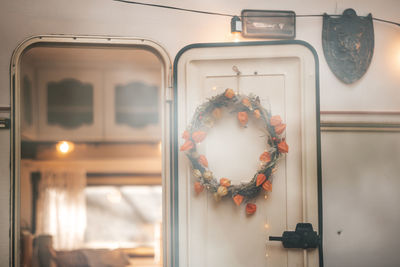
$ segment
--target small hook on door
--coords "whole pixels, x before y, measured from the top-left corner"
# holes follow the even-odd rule
[[[241,73],[237,66],[235,64],[232,68],[232,69],[236,74],[237,75],[239,76]]]
[[[240,89],[240,77],[241,73],[240,71],[236,65],[233,65],[232,70],[236,73],[237,79],[237,93],[239,93]]]

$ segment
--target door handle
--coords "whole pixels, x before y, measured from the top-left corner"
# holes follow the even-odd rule
[[[271,236],[269,238],[270,241],[281,241],[284,248],[299,248],[306,249],[317,248],[320,243],[320,238],[317,233],[317,232],[313,230],[312,224],[308,223],[297,223],[295,231],[285,231],[281,237]]]

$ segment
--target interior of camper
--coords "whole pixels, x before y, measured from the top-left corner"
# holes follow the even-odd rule
[[[31,267],[68,266],[112,266],[116,267],[131,266],[162,266],[163,250],[162,242],[163,212],[162,165],[161,94],[164,83],[164,71],[160,58],[154,51],[141,47],[119,47],[50,45],[36,45],[25,52],[21,60],[20,95],[21,119],[20,210],[21,266]]]

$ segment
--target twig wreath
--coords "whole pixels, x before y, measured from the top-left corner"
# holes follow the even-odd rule
[[[237,94],[231,89],[226,89],[225,92],[213,97],[199,106],[197,108],[191,122],[183,133],[182,137],[186,141],[180,148],[181,151],[186,151],[186,154],[192,165],[192,174],[197,180],[194,184],[194,189],[197,194],[201,193],[205,188],[213,194],[215,200],[219,201],[223,198],[232,198],[235,204],[239,207],[243,202],[246,203],[246,213],[249,215],[256,213],[256,204],[249,202],[257,197],[262,189],[268,192],[272,192],[272,176],[276,169],[276,164],[282,153],[288,153],[288,145],[282,135],[286,128],[286,124],[282,123],[282,118],[278,115],[272,116],[270,111],[261,106],[259,97],[252,95],[243,95]],[[223,108],[227,109],[232,113],[236,113],[238,121],[241,127],[246,128],[247,126],[249,115],[261,120],[266,133],[268,146],[260,156],[260,167],[249,182],[233,185],[228,178],[222,177],[218,181],[208,167],[208,162],[206,157],[197,153],[196,145],[204,140],[207,135],[207,131],[213,127],[214,123],[222,117]]]

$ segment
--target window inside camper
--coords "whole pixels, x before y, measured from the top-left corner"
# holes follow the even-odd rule
[[[122,186],[89,186],[85,188],[87,224],[94,227],[87,227],[85,233],[85,243],[87,247],[94,248],[131,248],[142,247],[145,252],[149,248],[154,248],[159,254],[162,213],[162,189],[160,185],[147,186],[147,185],[126,185]]]
[[[21,228],[21,266],[30,266],[34,261],[39,267],[53,266],[162,266],[163,188],[162,184],[161,97],[165,79],[163,65],[158,55],[145,47],[110,47],[104,46],[52,45],[34,46],[23,54],[20,68],[22,80],[19,103],[21,107],[20,222]]]

